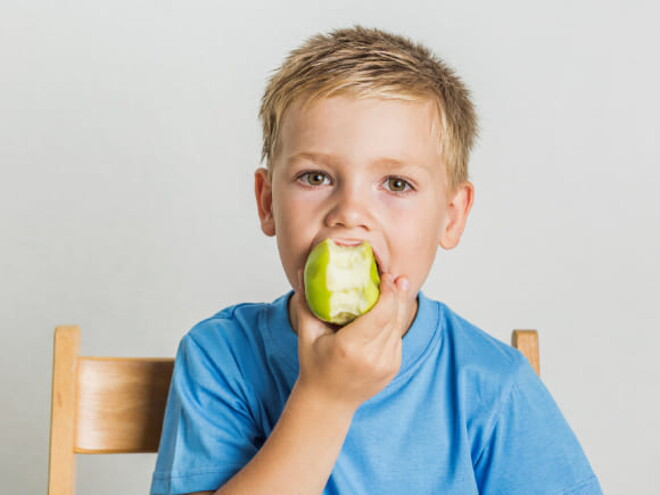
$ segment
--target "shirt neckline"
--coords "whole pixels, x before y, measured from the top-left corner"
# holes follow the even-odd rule
[[[411,326],[403,339],[401,368],[392,382],[396,382],[404,377],[426,353],[430,346],[441,334],[440,315],[441,305],[427,298],[422,291],[418,291],[418,310]],[[284,363],[297,374],[299,370],[298,351],[298,338],[293,329],[289,320],[288,309],[288,302],[295,291],[291,290],[276,299],[266,307],[265,318],[260,319],[261,329],[266,339],[268,346],[274,357]]]

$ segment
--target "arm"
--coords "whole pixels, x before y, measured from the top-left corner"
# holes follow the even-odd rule
[[[507,392],[484,437],[479,451],[475,457],[474,470],[480,494],[541,494],[602,495],[599,483],[575,435],[545,386],[524,357],[520,354]]]
[[[321,493],[330,475],[347,433],[354,413],[361,404],[384,388],[397,373],[401,362],[401,338],[414,314],[414,298],[409,295],[407,280],[401,277],[395,282],[390,275],[382,275],[380,301],[366,314],[336,332],[312,316],[304,301],[302,281],[296,290],[294,320],[299,339],[300,374],[279,420],[270,436],[259,451],[247,465],[215,493],[219,495],[244,494],[301,494]]]
[[[306,394],[297,383],[278,422],[268,440],[252,460],[215,494],[257,494],[264,493],[295,494],[321,493],[328,478],[350,425],[352,414],[350,410],[330,404],[323,404],[314,400],[313,394]],[[215,492],[207,491],[190,495],[211,495]]]

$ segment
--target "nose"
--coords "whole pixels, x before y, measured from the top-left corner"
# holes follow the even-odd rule
[[[354,185],[344,184],[336,189],[332,206],[326,217],[326,225],[329,227],[342,227],[346,229],[359,229],[370,230],[372,219],[368,192],[360,189]]]

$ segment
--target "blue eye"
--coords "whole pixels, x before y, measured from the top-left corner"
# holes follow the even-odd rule
[[[311,186],[320,186],[325,184],[329,182],[327,175],[321,172],[306,172],[300,175],[300,179],[307,184]]]
[[[393,192],[405,192],[413,189],[410,183],[407,181],[398,177],[389,177],[386,181],[386,188]]]

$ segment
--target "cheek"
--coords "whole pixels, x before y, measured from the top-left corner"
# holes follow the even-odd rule
[[[410,275],[414,272],[425,276],[425,272],[434,260],[440,240],[441,215],[436,201],[402,201],[398,203],[394,203],[383,209],[387,216],[383,221],[386,227],[394,255],[401,263],[407,265],[399,267]]]
[[[328,193],[321,191],[306,190],[301,187],[297,187],[294,185],[288,185],[285,187],[281,187],[278,191],[278,205],[281,210],[289,214],[294,211],[297,214],[305,214],[309,211],[313,211],[320,204],[326,199]]]
[[[277,204],[275,212],[276,220],[279,224],[281,233],[298,237],[305,237],[305,232],[311,228],[314,224],[314,219],[319,215],[318,211],[319,209],[318,202],[312,201],[310,197],[299,193],[294,192],[283,196],[284,199]]]
[[[297,266],[304,263],[311,243],[316,234],[315,227],[318,223],[317,218],[318,214],[315,202],[310,200],[310,196],[294,191],[287,190],[282,192],[279,196],[280,200],[274,206],[276,229],[278,244],[282,252],[286,253],[286,257],[289,264]]]
[[[430,198],[424,198],[409,200],[402,200],[398,198],[388,198],[383,204],[382,213],[387,215],[387,222],[395,227],[398,231],[413,234],[417,234],[420,238],[424,237],[428,238],[431,233],[439,232],[441,221],[440,207],[438,203]]]

